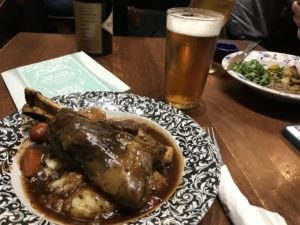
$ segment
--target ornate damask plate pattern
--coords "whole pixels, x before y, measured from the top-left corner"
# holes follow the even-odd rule
[[[274,64],[278,64],[282,67],[292,66],[295,65],[300,72],[300,57],[298,56],[281,53],[265,51],[252,51],[247,57],[244,61],[248,61],[252,59],[255,59],[262,63],[266,68]],[[279,100],[293,102],[300,102],[300,94],[292,94],[281,91],[276,90],[266,87],[257,84],[251,81],[246,78],[241,74],[232,70],[227,71],[229,75],[256,91],[268,97]],[[227,68],[228,63],[233,57],[242,52],[233,53],[228,55],[223,59],[222,64],[223,68]]]
[[[126,93],[96,92],[88,92],[84,94],[74,94],[55,98],[56,101],[65,106],[75,109],[97,106],[109,111],[127,112],[148,118],[167,130],[175,139],[179,145],[185,158],[185,166],[181,184],[173,196],[158,209],[134,223],[128,224],[143,225],[177,224],[180,225],[187,224],[189,225],[198,224],[212,204],[217,194],[220,175],[220,162],[221,158],[218,150],[212,143],[208,136],[200,126],[193,120],[182,112],[164,103],[149,98]],[[18,112],[10,116],[4,118],[0,123],[0,163],[1,167],[0,176],[0,224],[29,224],[50,225],[51,222],[33,214],[22,204],[15,194],[11,184],[10,171],[10,167],[17,150],[18,146],[28,134],[22,129],[22,125],[28,121],[28,118]]]

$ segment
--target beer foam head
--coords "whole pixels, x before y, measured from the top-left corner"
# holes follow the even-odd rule
[[[174,8],[168,10],[167,19],[167,29],[174,32],[183,34],[191,36],[202,37],[207,37],[218,36],[220,32],[223,25],[224,16],[222,14],[214,12],[209,10],[205,10],[192,8]]]

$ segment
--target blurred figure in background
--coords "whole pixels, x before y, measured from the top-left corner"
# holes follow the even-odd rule
[[[227,34],[229,39],[245,39],[259,41],[262,46],[271,51],[281,52],[299,55],[300,53],[300,44],[297,35],[297,27],[293,20],[293,14],[291,10],[293,1],[291,0],[237,0],[235,7],[229,20],[226,27]]]

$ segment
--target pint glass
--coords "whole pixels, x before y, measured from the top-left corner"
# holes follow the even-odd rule
[[[199,105],[206,81],[210,65],[211,64],[215,48],[223,23],[224,16],[221,14],[213,11],[194,8],[172,8],[167,11],[167,30],[166,53],[165,89],[165,101],[171,105],[180,109],[187,109],[195,107]]]
[[[191,0],[191,6],[195,8],[198,8],[211,10],[216,11],[224,15],[225,18],[223,22],[224,22],[223,25],[227,22],[230,16],[236,1],[237,0]]]

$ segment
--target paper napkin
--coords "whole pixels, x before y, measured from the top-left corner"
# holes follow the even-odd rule
[[[60,57],[32,64],[12,69],[2,73],[3,79],[7,87],[18,110],[22,108],[25,102],[24,93],[24,87],[30,87],[43,93],[46,97],[51,98],[55,96],[68,94],[77,92],[98,91],[108,91],[121,92],[126,91],[130,88],[123,82],[89,56],[83,52],[79,52],[70,54]]]
[[[250,205],[248,201],[245,196],[241,193],[239,189],[233,180],[230,174],[226,165],[223,165],[221,169],[221,178],[219,188],[219,198],[222,203],[224,207],[226,212],[231,220],[235,225],[286,225],[286,220],[277,213],[266,210],[262,208]]]

